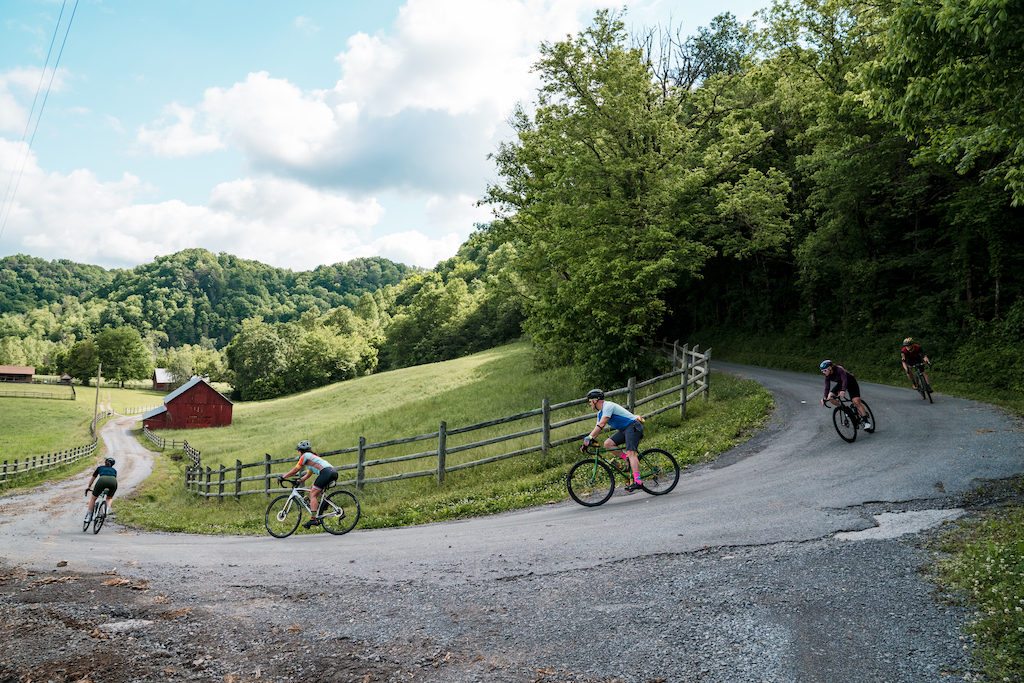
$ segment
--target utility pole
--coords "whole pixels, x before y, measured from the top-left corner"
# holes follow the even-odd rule
[[[100,384],[102,368],[102,363],[99,363],[98,368],[97,374],[97,378],[96,397],[94,407],[94,425],[98,415],[98,402],[100,390]]]

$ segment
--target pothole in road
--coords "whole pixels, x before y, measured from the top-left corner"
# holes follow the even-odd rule
[[[915,533],[934,527],[944,522],[953,520],[963,515],[965,511],[961,508],[950,509],[926,510],[891,513],[884,513],[873,516],[876,526],[861,531],[841,532],[834,534],[835,538],[845,540],[855,541],[897,538],[906,534]]]

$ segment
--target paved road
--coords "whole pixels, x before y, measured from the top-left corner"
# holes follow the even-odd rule
[[[695,557],[706,548],[754,549],[815,542],[834,549],[838,537],[852,540],[884,537],[887,530],[912,531],[957,514],[958,495],[973,489],[979,481],[1009,477],[1024,472],[1020,423],[1001,410],[937,393],[933,406],[910,390],[863,383],[862,390],[878,421],[875,434],[860,433],[853,445],[841,441],[831,425],[831,414],[819,405],[824,380],[820,377],[714,362],[714,370],[756,379],[773,393],[778,406],[767,429],[714,464],[685,471],[674,493],[661,497],[619,494],[602,507],[588,510],[569,501],[486,518],[392,530],[357,530],[341,539],[321,535],[293,537],[285,541],[269,538],[198,537],[180,534],[104,532],[98,537],[81,533],[84,478],[48,486],[41,491],[4,498],[0,511],[0,547],[8,561],[50,567],[59,559],[95,569],[130,561],[171,574],[178,568],[207,582],[242,585],[261,580],[294,581],[283,577],[301,563],[303,570],[339,584],[394,586],[407,582],[428,582],[434,591],[458,586],[508,586],[529,577],[563,577],[565,581],[597,568],[637,566],[651,556],[674,558]],[[120,464],[123,490],[143,479],[151,466],[150,455],[125,435],[132,417],[109,422],[102,436]],[[909,511],[915,514],[879,517],[880,513]],[[796,673],[789,680],[819,680]],[[839,662],[837,670],[859,671]]]

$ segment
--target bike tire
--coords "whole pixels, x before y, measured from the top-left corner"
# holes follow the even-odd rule
[[[608,465],[598,459],[585,459],[574,464],[567,475],[566,482],[568,490],[573,500],[584,506],[593,507],[601,505],[611,497],[615,487],[614,475]]]
[[[93,517],[93,533],[97,535],[104,523],[107,515],[107,503],[104,501],[97,504]]]
[[[295,502],[290,502],[291,497],[288,493],[277,497],[269,504],[265,516],[265,525],[268,532],[276,538],[285,538],[295,532],[301,520],[302,512],[302,506]]]
[[[837,406],[833,412],[833,422],[836,430],[840,437],[846,442],[851,443],[856,440],[856,419],[844,406]]]
[[[347,533],[353,529],[359,520],[361,512],[358,500],[354,494],[345,490],[339,490],[328,495],[321,506],[323,528],[331,534],[340,535]]]
[[[924,379],[923,374],[919,368],[916,369],[917,387],[922,399],[925,399],[928,395],[926,392],[926,383]]]
[[[934,402],[932,398],[932,390],[929,383],[925,380],[923,384],[925,391],[926,391],[929,402],[933,404]]]
[[[639,454],[640,472],[642,480],[642,487],[645,492],[654,495],[664,495],[673,490],[678,483],[680,472],[679,466],[672,455],[662,449],[648,449]]]
[[[83,532],[87,532],[89,528],[92,523],[92,520],[95,515],[95,505],[93,511],[93,515],[89,516],[83,523]]]
[[[861,404],[865,410],[866,414],[866,419],[872,426],[871,430],[865,429],[866,433],[873,433],[876,431],[877,427],[873,413],[870,407],[867,402],[862,399]]]

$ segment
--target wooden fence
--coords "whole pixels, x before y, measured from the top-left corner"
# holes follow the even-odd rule
[[[0,382],[0,397],[32,398],[56,400],[77,400],[73,385],[32,383],[25,384],[8,382]]]
[[[82,458],[90,456],[96,451],[97,441],[94,437],[93,442],[86,446],[77,447],[63,452],[41,456],[33,456],[22,461],[15,459],[12,464],[5,460],[0,475],[0,484],[6,484],[18,475],[35,470],[48,470],[60,467],[77,461]]]
[[[449,429],[446,422],[441,421],[437,432],[370,444],[361,436],[358,445],[320,453],[324,457],[355,453],[355,463],[335,465],[337,471],[351,473],[350,478],[338,482],[339,486],[355,486],[358,490],[368,483],[379,483],[419,477],[436,477],[438,486],[444,482],[446,474],[536,452],[547,456],[550,449],[582,439],[590,430],[552,439],[554,431],[563,432],[576,423],[595,420],[596,414],[588,412],[558,420],[554,419],[556,412],[569,410],[587,403],[586,397],[552,405],[546,397],[540,408],[459,428]],[[607,397],[625,396],[625,408],[646,418],[677,408],[682,419],[685,415],[688,402],[702,395],[706,401],[709,395],[709,367],[711,348],[700,354],[696,345],[692,349],[675,343],[673,357],[673,371],[639,383],[632,378],[626,387],[606,392]],[[271,487],[274,465],[287,464],[289,470],[298,456],[274,459],[267,453],[264,461],[244,464],[238,459],[234,467],[202,468],[200,453],[184,442],[167,441],[144,429],[146,436],[162,448],[181,443],[192,463],[185,471],[185,488],[203,497],[216,497],[220,503],[224,498],[261,493],[269,497],[272,491],[284,490]],[[539,443],[493,456],[453,465],[447,463],[447,456],[507,441],[539,436]],[[450,437],[536,417],[542,418],[539,426],[455,446],[447,445]],[[432,460],[432,468],[378,477],[366,477],[367,468],[427,458]],[[430,450],[404,455],[367,460],[367,453],[374,450],[429,440],[433,446]],[[678,395],[677,399],[638,414],[638,409],[657,400]],[[659,383],[672,384],[667,388],[652,390]],[[255,469],[258,473],[242,476],[249,469]],[[650,387],[653,393],[642,392]]]
[[[156,408],[161,407],[158,405],[152,405],[154,406],[135,407],[131,407],[125,408],[123,414],[126,415],[139,414],[143,414],[148,412]]]

